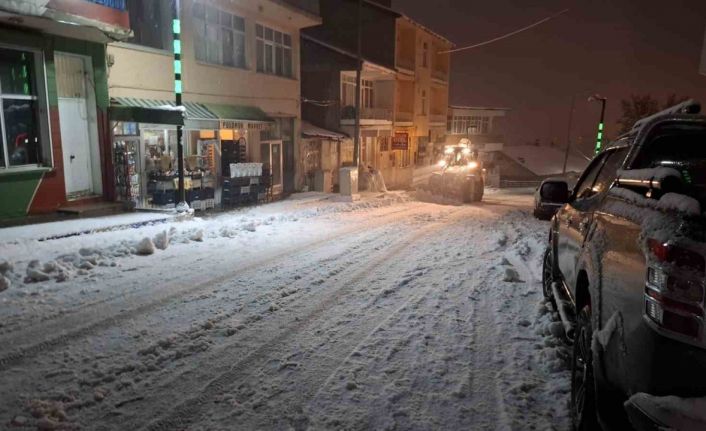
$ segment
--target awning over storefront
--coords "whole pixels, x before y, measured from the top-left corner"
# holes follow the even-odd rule
[[[184,116],[183,111],[170,107],[147,107],[133,106],[111,105],[109,108],[109,116],[112,121],[118,121],[144,123],[172,125],[184,125]]]
[[[223,121],[249,123],[269,123],[274,122],[266,113],[257,107],[236,105],[206,104],[191,102],[184,102],[185,114],[183,125],[188,129],[220,129]],[[146,110],[158,110],[167,111],[176,107],[174,101],[120,97],[115,97],[111,99],[112,108],[119,107],[140,108]],[[131,121],[164,124],[176,124],[172,122],[144,121],[135,119]]]
[[[257,107],[240,105],[225,105],[208,103],[203,105],[220,119],[227,121],[266,123],[274,122],[272,118],[268,117],[266,113]]]
[[[327,130],[316,126],[306,121],[302,121],[302,131],[301,129],[302,136],[312,138],[322,138],[334,140],[340,140],[348,138],[348,136],[344,134]]]
[[[201,104],[192,102],[184,102],[185,114],[185,118],[183,124],[187,129],[219,129],[219,124],[218,117]],[[113,106],[121,106],[137,108],[170,110],[175,108],[175,101],[119,97],[115,97],[110,99]],[[155,123],[158,124],[174,124],[172,123]],[[149,121],[137,121],[140,122],[155,122]]]

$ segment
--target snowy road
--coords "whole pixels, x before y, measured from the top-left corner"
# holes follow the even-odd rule
[[[531,196],[492,192],[481,205],[466,206],[423,203],[405,194],[373,195],[351,205],[314,193],[244,212],[42,242],[1,238],[0,259],[13,263],[5,275],[13,284],[0,295],[0,428],[125,430],[376,429],[568,429],[567,403],[569,384],[565,347],[551,334],[559,328],[541,300],[540,263],[548,226],[529,217]],[[155,238],[156,253],[140,257],[136,244],[144,237]]]

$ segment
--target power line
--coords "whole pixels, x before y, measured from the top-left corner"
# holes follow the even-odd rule
[[[540,25],[557,17],[569,11],[569,9],[567,8],[555,14],[530,25],[514,31],[499,37],[466,47],[458,48],[451,50],[441,51],[440,54],[451,53],[473,49],[493,43],[510,37],[535,27]]]

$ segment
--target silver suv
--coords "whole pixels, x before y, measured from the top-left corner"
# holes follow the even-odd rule
[[[544,296],[554,303],[562,321],[567,337],[573,344],[571,409],[574,428],[578,430],[615,429],[706,429],[706,423],[699,420],[705,416],[706,398],[706,329],[705,325],[706,235],[706,122],[697,103],[689,101],[638,122],[631,131],[610,145],[593,159],[552,221],[543,270]],[[547,198],[562,195],[547,189]]]

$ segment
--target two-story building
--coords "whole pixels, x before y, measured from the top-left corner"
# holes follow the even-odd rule
[[[106,199],[110,190],[107,111],[109,103],[106,61],[106,42],[125,38],[131,35],[125,0],[27,0],[20,2],[0,2],[0,203],[0,219],[23,217],[29,214],[53,212],[64,205]]]
[[[182,93],[185,108],[184,137],[185,164],[188,185],[193,181],[218,189],[223,178],[228,176],[231,163],[260,163],[270,172],[275,193],[292,192],[301,189],[303,178],[299,139],[301,124],[300,77],[300,29],[321,23],[317,0],[182,0],[180,13]],[[127,0],[134,37],[125,42],[111,43],[108,48],[109,88],[114,115],[112,141],[116,198],[135,202],[139,206],[167,206],[174,203],[158,197],[161,188],[168,187],[176,166],[176,126],[154,114],[174,104],[174,59],[172,35],[172,12],[167,1],[159,0]]]

